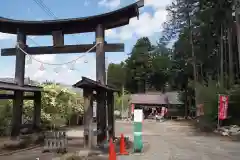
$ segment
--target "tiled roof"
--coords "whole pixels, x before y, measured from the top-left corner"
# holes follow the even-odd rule
[[[133,94],[132,93],[130,102],[136,104],[154,105],[171,104],[183,104],[183,103],[179,101],[179,93],[177,92],[168,92],[164,93],[158,92],[147,92],[149,93],[141,94]]]
[[[131,103],[138,104],[148,104],[155,105],[168,104],[168,99],[166,95],[162,94],[132,94],[131,97]]]

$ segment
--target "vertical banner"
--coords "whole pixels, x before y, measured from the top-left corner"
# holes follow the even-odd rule
[[[131,104],[131,112],[133,115],[134,111],[134,104]]]
[[[164,117],[165,113],[166,107],[162,107],[161,110],[161,116]]]
[[[218,114],[218,118],[219,120],[223,120],[227,118],[227,113],[228,107],[229,97],[226,95],[219,95],[219,99]]]

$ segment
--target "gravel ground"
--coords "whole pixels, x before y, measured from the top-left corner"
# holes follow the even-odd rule
[[[171,121],[166,121],[161,123],[149,120],[145,120],[143,124],[143,133],[144,149],[143,153],[139,154],[131,154],[130,156],[126,156],[118,157],[119,160],[175,160],[227,160],[240,160],[240,151],[239,153],[240,146],[240,142],[232,142],[220,137],[208,136],[196,136],[195,132],[189,125],[182,123]],[[118,123],[117,132],[118,133],[124,132],[126,136],[130,136],[132,139],[133,126],[131,122],[122,122]]]
[[[144,149],[143,153],[137,154],[133,153],[128,156],[120,157],[119,155],[118,160],[194,160],[240,160],[240,142],[236,142],[228,141],[224,138],[211,136],[201,136],[194,134],[194,130],[190,126],[186,124],[172,121],[166,121],[161,123],[149,120],[145,120],[143,124],[143,135]],[[41,153],[42,148],[38,148],[30,150],[13,154],[9,156],[1,156],[0,159],[19,160],[33,160],[40,157],[40,160],[50,160],[54,157],[60,156],[50,153]],[[69,150],[73,151],[77,151],[81,150],[83,142],[81,137],[83,133],[82,128],[73,128],[68,134],[72,137],[76,137],[71,142]],[[116,121],[116,133],[119,137],[121,133],[133,139],[133,126],[132,122],[122,121]]]

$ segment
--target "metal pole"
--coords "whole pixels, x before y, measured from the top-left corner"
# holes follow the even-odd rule
[[[192,30],[190,13],[188,13],[188,18],[189,36],[191,48],[192,58],[193,71],[194,83],[195,99],[196,113],[198,112],[197,109],[198,111],[197,107],[198,103],[198,99],[197,84],[197,73],[196,64],[196,60],[194,48],[193,39]]]

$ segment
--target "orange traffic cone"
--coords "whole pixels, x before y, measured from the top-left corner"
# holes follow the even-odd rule
[[[113,142],[112,138],[110,138],[109,147],[109,160],[116,160],[117,159],[116,156],[115,148]]]
[[[120,143],[120,155],[128,155],[129,154],[126,149],[125,144],[125,140],[123,134],[121,134]]]

